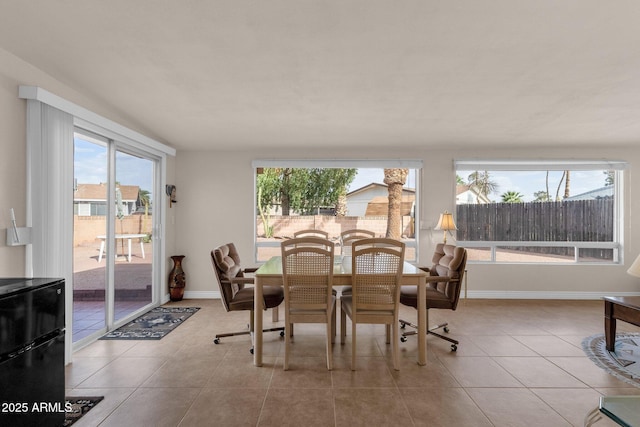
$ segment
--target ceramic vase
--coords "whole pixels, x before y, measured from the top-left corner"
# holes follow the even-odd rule
[[[170,293],[170,301],[180,301],[183,299],[185,286],[186,286],[186,280],[184,271],[182,267],[182,260],[186,257],[182,255],[175,256],[170,256],[174,264],[172,269],[169,274],[168,281]]]

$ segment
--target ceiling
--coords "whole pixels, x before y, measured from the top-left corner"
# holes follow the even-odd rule
[[[640,3],[636,0],[605,1],[597,0],[205,0],[28,0],[0,0],[0,47],[40,69],[56,79],[125,116],[142,132],[181,150],[319,147],[354,147],[462,148],[471,145],[493,148],[525,146],[632,146],[640,139]]]

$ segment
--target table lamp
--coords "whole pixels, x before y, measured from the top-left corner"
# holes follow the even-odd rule
[[[628,274],[633,276],[640,277],[640,254],[635,260],[627,271]]]
[[[444,243],[446,244],[447,240],[447,232],[451,232],[453,230],[457,230],[452,214],[446,211],[440,215],[439,220],[434,230],[443,230]],[[638,267],[640,270],[640,261]]]

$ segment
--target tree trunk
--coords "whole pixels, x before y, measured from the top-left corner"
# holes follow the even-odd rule
[[[408,173],[408,169],[384,169],[384,183],[388,185],[388,211],[386,237],[396,239],[400,239],[402,234],[402,218],[401,213],[402,193],[403,185],[405,184]]]
[[[570,171],[568,170],[566,171],[565,182],[564,199],[568,198],[570,195]]]
[[[335,207],[335,215],[338,216],[342,216],[340,217],[346,216],[347,212],[347,200],[346,193],[345,195],[344,193],[339,196],[338,201]]]

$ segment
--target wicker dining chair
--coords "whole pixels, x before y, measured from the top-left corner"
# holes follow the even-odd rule
[[[362,229],[352,229],[342,232],[340,235],[340,239],[341,255],[348,256],[352,254],[352,249],[351,247],[353,242],[365,238],[375,238],[375,233],[371,231]]]
[[[346,335],[346,317],[350,317],[352,324],[352,350],[351,369],[356,370],[356,347],[357,336],[356,331],[358,323],[373,324],[384,324],[386,331],[386,341],[392,345],[393,365],[395,370],[399,370],[399,329],[398,316],[401,281],[405,250],[405,244],[397,240],[385,238],[360,239],[353,243],[352,266],[352,294],[341,296],[341,343],[344,344]],[[390,341],[390,329],[393,333]]]
[[[287,240],[281,243],[282,265],[285,301],[285,345],[284,370],[288,370],[291,351],[292,328],[294,323],[326,323],[326,347],[327,369],[331,370],[333,366],[332,349],[336,328],[336,317],[335,313],[336,297],[332,292],[334,255],[334,243],[325,239],[314,237],[306,237]]]
[[[304,229],[306,230],[301,230],[294,232],[294,238],[309,237],[318,237],[326,239],[330,238],[329,237],[329,233],[325,231],[321,230],[313,229]]]

